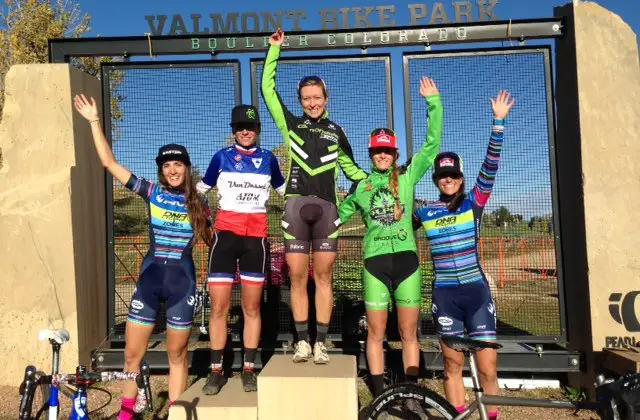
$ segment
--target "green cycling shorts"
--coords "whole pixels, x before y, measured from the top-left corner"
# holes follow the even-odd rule
[[[397,253],[376,256],[366,259],[363,278],[364,286],[364,296],[366,308],[372,310],[387,310],[392,293],[397,307],[420,307],[421,301],[422,281],[417,254],[411,250]]]

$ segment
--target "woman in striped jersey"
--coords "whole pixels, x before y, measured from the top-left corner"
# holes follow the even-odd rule
[[[457,154],[450,152],[441,153],[435,158],[433,180],[440,192],[440,199],[418,210],[416,214],[423,226],[428,240],[435,271],[432,312],[438,335],[468,335],[473,338],[484,340],[496,340],[496,310],[485,275],[480,265],[477,251],[482,213],[491,193],[496,174],[503,141],[505,119],[515,103],[508,92],[501,90],[496,99],[491,99],[494,120],[487,153],[474,187],[467,196],[465,189],[462,160]],[[441,341],[445,368],[444,388],[448,399],[460,412],[464,411],[465,396],[462,375],[464,355],[450,348]],[[486,394],[493,395],[498,393],[497,372],[497,352],[492,349],[484,349],[476,354],[481,383]],[[489,419],[497,419],[497,407],[489,407]]]
[[[150,337],[154,328],[160,301],[166,301],[167,335],[167,352],[169,364],[169,378],[168,383],[170,405],[185,391],[188,373],[187,360],[187,346],[196,304],[196,287],[195,268],[192,256],[192,247],[197,240],[211,245],[209,210],[205,200],[197,191],[191,172],[191,162],[185,146],[169,144],[160,147],[156,160],[159,183],[154,183],[137,177],[116,160],[102,130],[95,99],[76,94],[74,98],[75,109],[90,123],[95,147],[102,165],[125,187],[142,197],[148,206],[150,243],[149,250],[142,263],[140,274],[131,302],[125,330],[125,355],[124,371],[137,372],[140,364],[145,355]],[[140,412],[144,407],[140,401],[136,402],[137,386],[132,380],[124,384],[119,420],[129,420],[134,418],[134,412]]]

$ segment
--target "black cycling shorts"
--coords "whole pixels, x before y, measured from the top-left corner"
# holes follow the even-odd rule
[[[191,328],[194,315],[196,298],[196,285],[195,276],[192,264],[185,264],[181,261],[163,260],[148,260],[143,263],[140,276],[135,290],[132,297],[128,318],[129,322],[150,326],[154,326],[161,301],[167,301],[167,327],[175,329],[187,329]]]
[[[265,273],[268,245],[266,238],[254,237],[238,235],[229,231],[215,231],[210,252],[208,270],[208,285],[232,285],[239,267],[240,280],[243,284],[250,285],[263,286],[265,279]]]
[[[302,253],[309,254],[311,245],[314,252],[337,252],[339,219],[337,206],[333,203],[314,196],[293,196],[286,199],[282,225],[284,234],[285,252]]]

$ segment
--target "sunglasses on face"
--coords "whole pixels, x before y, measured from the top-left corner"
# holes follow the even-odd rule
[[[373,156],[384,153],[384,154],[391,155],[395,155],[397,149],[385,147],[377,147],[375,148],[370,150],[370,155]]]
[[[257,132],[257,126],[254,124],[239,123],[239,124],[234,125],[234,133],[239,131],[243,131],[245,130],[255,132]]]

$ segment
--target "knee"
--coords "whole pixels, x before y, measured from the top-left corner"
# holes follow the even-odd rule
[[[243,303],[242,307],[243,313],[245,318],[256,319],[260,317],[260,305],[259,303],[255,304],[251,304]]]
[[[230,303],[213,303],[211,311],[211,317],[216,318],[226,318],[228,314],[230,307]]]
[[[187,353],[187,346],[182,345],[180,346],[168,346],[167,349],[168,360],[171,365],[179,365],[184,363],[186,359]]]
[[[137,371],[142,360],[144,356],[144,350],[138,349],[134,349],[126,346],[124,353],[124,363],[125,371]]]
[[[497,367],[495,363],[488,362],[490,363],[480,364],[478,366],[478,371],[480,378],[483,383],[492,383],[497,381]]]
[[[417,342],[417,325],[400,325],[399,328],[400,337],[403,344],[412,343]]]
[[[330,290],[332,289],[332,271],[330,270],[328,271],[314,271],[314,279],[317,289]]]
[[[373,328],[369,323],[367,338],[371,341],[377,343],[383,343],[385,336],[386,328],[384,327],[377,327],[373,326]]]

